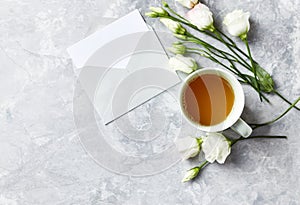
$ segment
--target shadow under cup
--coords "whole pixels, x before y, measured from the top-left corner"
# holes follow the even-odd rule
[[[243,110],[245,101],[244,94],[241,84],[238,81],[233,75],[226,71],[215,68],[205,68],[196,71],[189,75],[184,81],[180,91],[180,99],[181,109],[184,115],[189,122],[201,130],[208,132],[216,132],[224,130],[232,126],[239,120]]]

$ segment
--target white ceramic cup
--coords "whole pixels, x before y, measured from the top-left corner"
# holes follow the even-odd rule
[[[230,128],[234,131],[241,136],[246,138],[246,137],[250,136],[252,132],[252,128],[244,121],[240,117],[244,108],[245,98],[243,90],[241,85],[237,79],[232,74],[227,71],[216,68],[204,68],[196,71],[186,77],[183,81],[180,91],[180,104],[183,114],[187,120],[189,122],[196,127],[201,130],[207,132],[217,132],[225,130]],[[184,107],[183,98],[184,91],[188,84],[196,78],[205,74],[212,74],[217,75],[221,77],[227,81],[231,86],[233,90],[234,94],[234,102],[231,111],[224,121],[221,122],[221,123],[209,126],[201,125],[201,124],[190,119],[189,115]]]

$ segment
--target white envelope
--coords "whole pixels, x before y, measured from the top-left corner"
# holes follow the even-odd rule
[[[94,33],[85,39],[68,48],[68,52],[72,58],[75,68],[81,68],[79,78],[83,88],[93,103],[104,124],[107,124],[159,94],[180,82],[180,80],[175,73],[168,68],[168,58],[160,42],[155,33],[144,21],[138,10],[136,10],[117,20],[103,29]]]

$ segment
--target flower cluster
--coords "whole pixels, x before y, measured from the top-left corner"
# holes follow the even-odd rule
[[[195,157],[202,151],[205,157],[205,161],[198,166],[193,167],[186,172],[181,182],[186,182],[191,180],[197,177],[201,170],[203,168],[210,163],[214,163],[216,160],[220,164],[224,164],[227,158],[231,152],[231,147],[239,141],[243,140],[252,139],[266,138],[273,139],[286,139],[286,136],[251,136],[247,138],[240,137],[236,139],[231,139],[227,137],[221,133],[207,133],[206,135],[198,138],[189,136],[184,138],[177,138],[174,142],[183,160],[187,160],[187,159]],[[277,121],[282,115],[276,119],[266,123],[259,124],[258,127]],[[294,103],[295,106],[300,100],[300,96]],[[288,108],[291,109],[292,107]]]
[[[231,151],[231,147],[232,141],[224,136],[223,134],[219,133],[207,133],[207,135],[198,138],[190,137],[180,138],[175,140],[176,147],[182,156],[183,161],[184,160],[197,156],[200,152],[202,150],[205,155],[206,160],[205,165],[208,162],[212,163],[216,161],[221,164],[223,164]],[[191,169],[187,171],[182,181],[185,182],[195,178],[198,174],[200,170],[204,165],[200,165]]]
[[[206,58],[218,64],[231,72],[237,76],[239,81],[252,87],[259,95],[260,100],[269,101],[266,94],[273,93],[280,97],[291,106],[282,114],[273,120],[259,124],[251,124],[253,129],[274,123],[284,116],[287,112],[293,108],[300,110],[296,105],[300,100],[300,96],[293,104],[288,100],[275,89],[274,82],[270,74],[252,58],[247,36],[250,29],[250,13],[242,10],[235,10],[227,14],[224,18],[223,22],[229,34],[243,41],[248,52],[245,52],[228,36],[215,26],[214,21],[213,14],[208,7],[197,0],[174,0],[190,10],[183,16],[175,12],[165,1],[161,2],[163,7],[150,7],[150,11],[145,15],[152,18],[159,18],[162,23],[168,28],[179,41],[175,42],[168,50],[176,55],[170,58],[169,63],[170,67],[177,71],[189,74],[199,69],[196,60],[188,55],[196,54]],[[236,139],[231,139],[220,133],[207,133],[206,135],[198,138],[192,137],[181,138],[176,140],[175,143],[184,160],[197,156],[202,150],[205,156],[205,161],[201,164],[187,171],[182,181],[185,182],[195,178],[199,174],[200,170],[208,164],[216,161],[222,165],[231,152],[231,147],[237,142],[241,140],[257,138],[286,138],[286,136],[251,136],[247,138],[240,137]],[[190,32],[189,29],[206,35],[216,41],[223,44],[228,49],[225,50],[209,43],[204,39],[196,36],[195,32]],[[239,69],[239,67],[245,69],[245,71]]]
[[[197,0],[175,0],[179,3],[189,9],[185,16],[182,16],[169,7],[168,2],[162,1],[163,7],[150,7],[151,12],[145,14],[152,18],[158,18],[173,34],[180,41],[173,44],[173,48],[168,49],[177,56],[170,59],[170,67],[185,73],[190,73],[197,69],[195,61],[185,55],[195,54],[206,58],[218,64],[231,72],[237,76],[239,81],[252,87],[258,94],[261,101],[263,100],[270,102],[266,94],[271,93],[275,94],[291,105],[292,103],[288,100],[275,89],[274,81],[269,73],[252,58],[247,36],[250,29],[250,13],[242,10],[235,10],[225,15],[223,22],[227,29],[228,33],[235,37],[239,37],[245,44],[247,52],[244,52],[232,39],[217,28],[214,24],[213,14],[208,7]],[[228,49],[219,48],[203,39],[190,32],[188,28],[206,35],[225,45]],[[247,71],[240,70],[239,66],[246,70]],[[196,48],[192,45],[197,45],[201,47]],[[300,110],[298,107],[294,106],[298,110]]]

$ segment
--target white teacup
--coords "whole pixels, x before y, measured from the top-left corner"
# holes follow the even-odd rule
[[[252,128],[244,121],[240,117],[244,108],[245,98],[243,90],[241,85],[237,79],[233,75],[227,71],[215,68],[204,68],[196,71],[186,77],[183,81],[184,81],[180,90],[180,103],[181,109],[186,119],[193,125],[199,129],[206,132],[217,132],[225,130],[230,127],[234,131],[241,136],[246,137],[250,136],[252,132]],[[208,126],[207,125],[203,125],[198,122],[193,121],[184,106],[184,91],[186,87],[192,81],[196,78],[205,74],[213,74],[221,77],[227,81],[231,85],[233,92],[234,96],[234,100],[232,108],[230,112],[227,116],[224,121],[220,122],[220,123]]]

